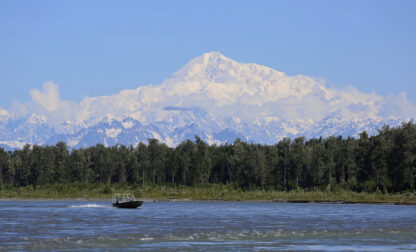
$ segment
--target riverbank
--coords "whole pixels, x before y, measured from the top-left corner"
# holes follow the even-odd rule
[[[138,198],[149,200],[166,201],[187,201],[191,200],[202,201],[252,201],[275,202],[304,203],[329,203],[346,204],[361,203],[384,204],[395,204],[416,205],[416,197],[415,193],[407,193],[393,194],[377,192],[373,193],[345,191],[346,190],[327,191],[314,190],[312,191],[294,190],[289,192],[272,190],[256,189],[244,191],[240,189],[236,189],[230,185],[226,185],[208,184],[195,187],[162,185],[155,186],[151,185],[101,184],[86,184],[77,183],[73,184],[60,184],[34,187],[30,186],[22,187],[0,186],[0,199],[34,199],[38,200],[47,199],[72,200],[110,199],[113,193],[132,193]]]

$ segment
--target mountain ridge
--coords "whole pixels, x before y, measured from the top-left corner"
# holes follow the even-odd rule
[[[239,63],[217,52],[210,52],[195,58],[160,84],[143,86],[130,90],[122,90],[116,95],[97,97],[88,97],[78,103],[59,99],[58,87],[52,82],[45,83],[42,91],[31,91],[33,101],[25,104],[18,104],[17,109],[10,111],[0,110],[0,145],[12,148],[21,147],[25,144],[54,144],[59,141],[64,141],[72,148],[86,147],[98,143],[107,145],[122,144],[136,144],[149,138],[155,138],[172,146],[197,135],[206,142],[219,144],[234,141],[236,136],[247,141],[271,144],[285,137],[295,137],[303,135],[309,138],[332,135],[355,136],[363,130],[376,133],[378,128],[385,124],[394,126],[415,118],[416,108],[403,94],[385,97],[372,93],[366,94],[351,86],[341,90],[329,88],[322,82],[310,77],[301,75],[289,76],[282,72],[253,63]],[[39,101],[35,95],[50,98],[50,101]]]

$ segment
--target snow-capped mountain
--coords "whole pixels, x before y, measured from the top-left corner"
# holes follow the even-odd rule
[[[99,143],[109,146],[117,144],[134,145],[149,138],[155,138],[171,146],[176,145],[186,139],[193,139],[196,134],[209,143],[232,142],[238,137],[246,141],[272,144],[285,137],[305,136],[308,138],[333,135],[354,136],[365,130],[374,135],[383,124],[396,125],[414,118],[416,114],[416,107],[402,94],[384,97],[374,93],[366,94],[351,86],[341,90],[327,87],[323,82],[307,76],[290,76],[265,66],[239,63],[216,52],[210,52],[194,59],[159,85],[142,86],[134,90],[123,90],[117,95],[87,98],[79,102],[60,100],[58,87],[52,82],[45,83],[42,91],[31,90],[33,101],[25,104],[18,104],[8,111],[0,108],[0,146],[8,148],[20,148],[25,144],[54,144],[59,141],[65,141],[69,146],[74,148],[90,146]]]

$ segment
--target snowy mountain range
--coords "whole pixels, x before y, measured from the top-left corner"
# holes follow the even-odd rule
[[[265,66],[239,63],[216,52],[210,52],[194,59],[159,85],[142,86],[134,90],[123,90],[119,93],[111,96],[87,97],[80,102],[61,100],[58,88],[53,82],[44,83],[43,90],[34,89],[30,93],[33,101],[25,103],[15,103],[7,110],[0,108],[0,146],[7,149],[20,148],[26,144],[54,144],[61,140],[74,148],[85,147],[101,143],[107,146],[118,144],[134,145],[149,138],[155,138],[173,147],[185,139],[193,139],[196,134],[210,144],[217,143],[232,142],[238,137],[245,141],[272,144],[285,137],[305,136],[308,138],[334,135],[355,136],[366,129],[372,135],[385,124],[397,125],[416,117],[416,106],[408,100],[405,93],[387,96],[381,96],[375,93],[364,93],[351,86],[341,90],[329,87],[321,80],[302,75],[290,76]]]

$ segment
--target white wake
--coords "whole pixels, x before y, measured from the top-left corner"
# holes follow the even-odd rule
[[[81,205],[72,205],[69,207],[74,208],[108,208],[111,206],[107,205],[93,204],[85,204]]]

